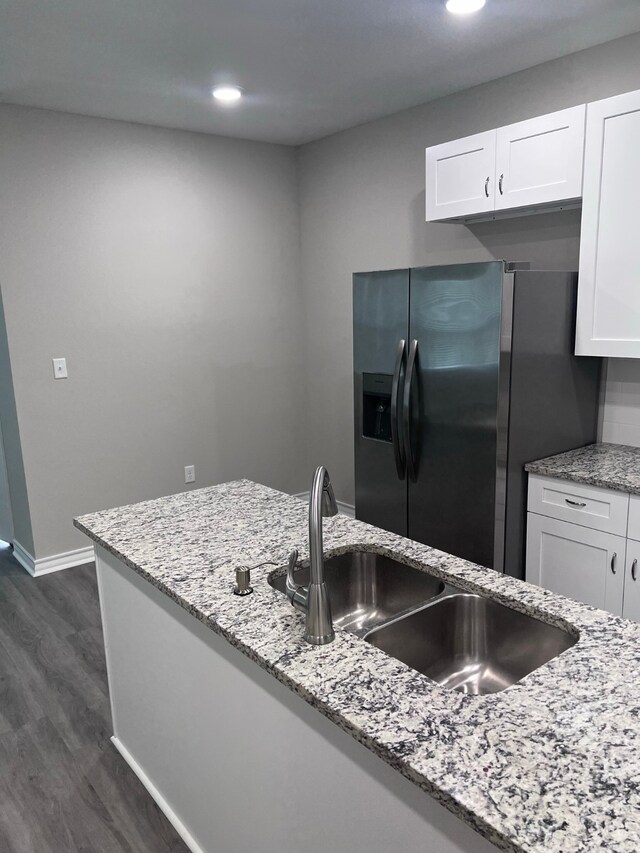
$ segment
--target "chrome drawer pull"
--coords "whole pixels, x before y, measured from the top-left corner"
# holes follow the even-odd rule
[[[634,559],[632,563],[631,572],[632,580],[635,581],[637,580],[637,566],[638,560],[636,559],[638,558]]]
[[[614,552],[611,558],[611,563],[610,563],[612,574],[616,574],[615,562],[617,557],[617,553],[615,552]]]
[[[582,508],[586,507],[587,503],[583,502],[574,501],[570,499],[565,499],[566,503],[573,507]]]

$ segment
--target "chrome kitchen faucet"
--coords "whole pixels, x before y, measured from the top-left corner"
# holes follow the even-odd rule
[[[310,582],[306,587],[295,584],[294,573],[299,553],[295,550],[290,554],[287,574],[286,593],[292,605],[306,614],[305,639],[312,644],[321,645],[329,643],[335,638],[329,598],[324,578],[323,542],[322,533],[322,518],[336,515],[338,510],[334,493],[328,472],[322,465],[315,470],[311,491],[309,509]]]

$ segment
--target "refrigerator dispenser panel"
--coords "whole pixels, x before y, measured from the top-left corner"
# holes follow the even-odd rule
[[[370,438],[382,441],[391,442],[392,438],[391,431],[391,409],[392,375],[364,373],[363,377],[362,412],[362,435],[366,438]]]

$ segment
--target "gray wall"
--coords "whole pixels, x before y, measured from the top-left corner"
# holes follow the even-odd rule
[[[355,271],[499,258],[530,261],[539,268],[578,268],[580,211],[541,215],[470,226],[424,223],[424,150],[427,146],[640,87],[640,34],[636,34],[350,130],[302,147],[299,152],[301,217],[302,277],[307,317],[308,467],[321,462],[329,467],[339,498],[353,503],[351,274]],[[620,416],[636,424],[624,432],[625,440],[640,439],[640,363],[610,363],[604,439],[615,437],[610,425]],[[626,390],[622,414],[613,408],[612,393],[620,393],[621,382]]]
[[[466,226],[424,223],[424,146],[576,104],[640,87],[640,35],[634,35],[294,149],[4,105],[0,107],[0,276],[8,340],[0,327],[0,422],[4,437],[17,540],[38,559],[87,544],[71,525],[72,515],[183,490],[183,467],[195,463],[198,486],[244,476],[293,492],[307,489],[310,470],[320,462],[329,466],[339,499],[353,501],[351,275],[353,271],[501,257],[528,260],[543,268],[574,268],[578,261],[580,213],[573,211]],[[610,362],[603,438],[640,444],[640,363],[629,361]],[[67,356],[69,380],[53,381],[51,357]]]
[[[28,495],[20,493],[21,510],[16,513],[16,539],[39,558],[88,544],[71,525],[73,515],[185,489],[183,467],[195,463],[198,486],[244,476],[293,492],[304,489],[302,434],[297,422],[304,369],[302,360],[303,308],[299,283],[299,230],[295,150],[287,148],[4,105],[0,109],[0,274],[33,533],[19,523]],[[70,378],[53,381],[51,357],[66,356]]]

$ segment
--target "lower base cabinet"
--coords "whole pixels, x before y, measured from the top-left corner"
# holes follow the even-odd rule
[[[552,591],[640,623],[640,495],[540,475],[531,473],[529,477],[526,558],[526,580]]]
[[[527,581],[552,591],[622,616],[625,594],[625,568],[626,538],[529,512],[527,531]],[[636,601],[636,618],[640,618],[640,591]],[[637,544],[640,559],[640,543]]]

